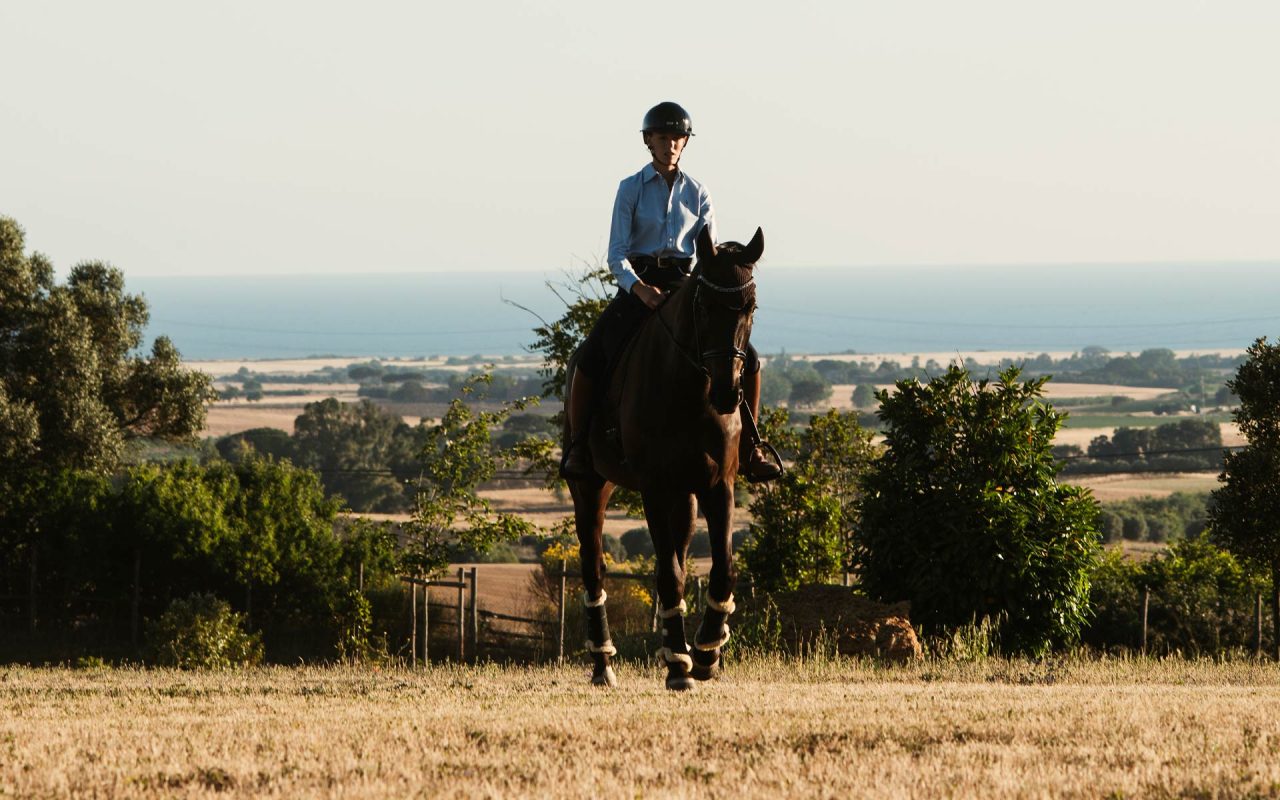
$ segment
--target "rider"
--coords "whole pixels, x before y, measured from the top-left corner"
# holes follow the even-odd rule
[[[643,119],[643,140],[651,155],[651,163],[620,183],[614,206],[607,261],[620,289],[584,342],[570,388],[568,410],[569,442],[561,467],[563,477],[584,477],[592,472],[586,434],[593,407],[596,382],[604,377],[608,355],[615,354],[649,314],[659,306],[665,294],[677,288],[690,272],[697,236],[705,225],[715,242],[716,229],[710,196],[705,186],[678,168],[679,159],[693,131],[689,113],[675,102],[663,102],[650,109]],[[750,344],[742,378],[744,430],[740,472],[751,482],[777,479],[780,468],[763,454],[755,432],[754,419],[759,413],[761,379],[758,355]]]

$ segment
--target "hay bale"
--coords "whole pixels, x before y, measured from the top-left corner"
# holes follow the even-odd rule
[[[793,653],[810,646],[821,636],[829,641],[834,639],[836,652],[842,655],[876,657],[894,661],[908,661],[923,658],[920,642],[909,620],[910,604],[905,602],[888,605],[875,602],[855,594],[851,588],[827,585],[806,585],[794,591],[773,596],[777,608],[784,640]]]

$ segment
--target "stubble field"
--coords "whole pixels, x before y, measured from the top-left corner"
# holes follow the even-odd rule
[[[119,670],[10,669],[0,675],[0,796],[164,797],[221,796],[822,797],[1280,797],[1280,672],[1273,664],[1189,662],[1105,661],[938,663],[890,668],[858,661],[756,661],[732,664],[725,679],[679,696],[664,691],[656,668],[624,663],[619,690],[608,692],[588,688],[585,667],[437,667],[425,671],[319,668],[210,673]]]

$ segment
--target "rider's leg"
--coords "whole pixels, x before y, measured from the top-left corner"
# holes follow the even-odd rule
[[[580,368],[574,372],[571,384],[567,412],[569,433],[567,447],[561,467],[561,476],[568,478],[581,478],[590,475],[593,470],[587,441],[589,426],[594,400],[594,380],[584,373]]]
[[[755,432],[755,425],[744,418],[749,415],[753,421],[758,419],[761,399],[761,386],[762,368],[758,368],[753,371],[749,368],[743,374],[741,384],[744,398],[741,407],[741,413],[744,417],[743,436],[740,446],[740,471],[750,482],[761,482],[774,480],[781,475],[781,470],[763,451],[758,435],[748,436],[747,431]]]

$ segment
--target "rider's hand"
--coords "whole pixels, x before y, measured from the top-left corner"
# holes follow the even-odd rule
[[[660,304],[664,295],[661,290],[639,281],[631,287],[631,293],[639,299],[650,309],[656,309]]]

